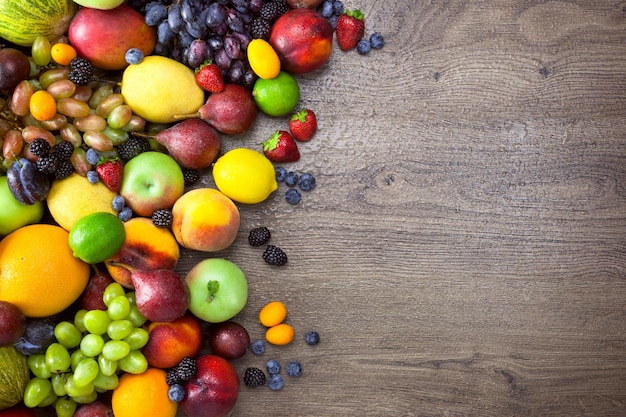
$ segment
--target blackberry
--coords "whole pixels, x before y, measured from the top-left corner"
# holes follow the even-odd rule
[[[291,8],[287,2],[286,0],[273,0],[275,1],[273,2],[277,4],[277,18],[281,16],[290,10]]]
[[[48,155],[51,149],[49,143],[44,139],[39,138],[32,141],[29,146],[29,149],[32,154],[38,157],[42,157]]]
[[[271,237],[271,233],[267,227],[261,226],[263,227],[258,227],[251,230],[248,237],[248,241],[251,246],[261,246],[267,243]]]
[[[255,367],[250,367],[245,370],[243,378],[244,384],[249,387],[254,388],[264,385],[266,381],[266,377],[264,372],[260,369]]]
[[[154,211],[151,218],[153,223],[160,228],[167,228],[171,226],[173,220],[173,216],[171,211],[166,209],[159,209]]]
[[[253,18],[250,29],[250,34],[253,39],[259,39],[268,40],[271,30],[271,24],[265,19],[261,17]]]
[[[54,174],[58,167],[59,161],[55,155],[51,154],[41,157],[39,157],[36,163],[37,168],[41,173],[46,174]]]
[[[281,8],[277,1],[271,1],[264,3],[259,12],[259,16],[271,24],[280,16]]]
[[[64,140],[52,147],[52,153],[56,155],[59,161],[64,161],[69,160],[72,155],[74,151],[74,146],[69,142]]]
[[[308,331],[305,335],[305,341],[307,345],[315,345],[319,343],[320,337],[318,332],[316,331]]]
[[[131,135],[127,140],[118,145],[117,150],[118,156],[123,160],[127,161],[133,158],[141,153],[146,152],[150,150],[150,142],[145,138],[134,135]]]
[[[276,246],[272,245],[268,245],[265,250],[262,256],[266,263],[277,266],[284,266],[288,260],[287,256],[283,250]]]
[[[166,379],[167,384],[171,386],[177,384],[189,381],[196,374],[197,368],[197,363],[195,359],[187,357],[183,359],[182,358],[181,362],[172,368],[167,372]]]
[[[54,174],[54,178],[58,180],[65,178],[69,176],[73,173],[75,172],[74,167],[70,161],[68,160],[63,160],[61,161],[60,161],[58,166]]]
[[[287,363],[286,367],[286,371],[288,375],[293,377],[297,377],[301,376],[302,370],[302,366],[300,362],[296,360],[294,360]]]
[[[199,172],[198,170],[192,169],[183,168],[182,170],[184,179],[184,184],[186,185],[190,185],[194,184],[198,181],[200,177]]]
[[[80,86],[86,85],[90,81],[94,71],[94,67],[87,59],[80,57],[75,57],[70,63],[70,67],[69,80]]]

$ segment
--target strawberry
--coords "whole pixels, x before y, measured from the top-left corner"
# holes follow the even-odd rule
[[[107,159],[101,158],[95,169],[101,181],[113,192],[119,192],[123,174],[123,166],[121,161],[117,158]]]
[[[205,61],[205,63],[195,69],[196,82],[202,89],[211,93],[218,93],[224,90],[224,82],[221,70],[216,64],[211,61]]]
[[[289,128],[292,135],[297,141],[305,142],[311,140],[317,129],[317,122],[315,113],[309,109],[305,109],[293,114],[288,123]]]
[[[266,157],[271,161],[281,163],[299,161],[300,155],[296,142],[293,137],[289,132],[282,130],[276,130],[268,139],[263,142],[263,151]]]
[[[354,11],[347,10],[341,15],[339,17],[336,24],[336,31],[337,41],[341,50],[346,51],[355,48],[358,42],[364,37],[365,27],[364,16],[359,9],[352,10]]]

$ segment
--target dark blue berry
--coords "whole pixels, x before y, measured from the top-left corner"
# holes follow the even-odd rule
[[[299,178],[299,175],[295,172],[291,171],[286,174],[286,175],[284,180],[286,185],[290,187],[292,187],[296,186]]]
[[[113,198],[112,203],[112,208],[114,211],[119,213],[125,206],[125,199],[121,195],[117,195]]]
[[[305,341],[307,345],[315,345],[319,343],[320,337],[318,332],[314,331],[308,331],[305,336]]]
[[[277,182],[281,182],[285,180],[287,173],[287,171],[282,167],[276,167],[275,170],[276,176],[276,180]]]
[[[279,373],[281,368],[280,364],[277,360],[273,359],[269,359],[266,364],[267,370],[270,375],[277,374]]]
[[[379,49],[383,47],[384,45],[384,39],[383,35],[379,32],[374,32],[370,37],[370,41],[371,47],[375,49]]]
[[[88,171],[86,176],[88,181],[92,184],[95,184],[99,182],[99,177],[96,171],[95,170],[92,170]]]
[[[343,2],[339,0],[336,0],[333,5],[333,11],[334,15],[339,16],[344,13],[345,9]]]
[[[298,204],[301,200],[301,196],[300,192],[296,189],[295,188],[291,188],[286,191],[285,196],[286,201],[290,204],[294,204],[292,205]]]
[[[303,173],[300,177],[298,181],[298,185],[301,190],[304,191],[309,191],[314,188],[316,183],[315,178],[312,174],[307,173]]]
[[[369,40],[367,39],[361,39],[357,44],[356,48],[358,53],[363,55],[369,53],[371,49],[371,45]]]
[[[333,1],[327,0],[322,3],[322,5],[320,13],[323,17],[328,18],[330,18],[334,13]]]
[[[250,348],[253,353],[259,355],[264,353],[265,351],[265,342],[262,340],[256,340],[251,344]]]
[[[99,152],[92,148],[88,148],[85,154],[85,155],[87,162],[92,165],[96,165],[99,161],[101,156]]]
[[[132,216],[133,213],[131,208],[126,206],[118,213],[118,217],[121,221],[125,222],[129,220]]]
[[[337,25],[338,17],[337,15],[333,15],[328,19],[332,26],[333,30],[335,30]]]
[[[292,361],[290,361],[286,366],[286,371],[289,376],[293,377],[297,377],[301,376],[302,370],[302,366],[300,362],[296,360]]]
[[[284,381],[281,375],[277,374],[273,374],[269,376],[268,386],[271,390],[276,391],[282,389],[284,386]]]
[[[178,384],[174,384],[169,387],[168,392],[168,397],[171,401],[176,403],[181,402],[184,398],[186,393],[184,388],[182,385]]]
[[[125,59],[128,64],[133,65],[140,64],[144,57],[143,51],[138,48],[129,48],[125,54]]]

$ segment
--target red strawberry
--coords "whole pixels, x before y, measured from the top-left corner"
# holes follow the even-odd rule
[[[101,158],[101,159],[95,169],[101,181],[113,192],[119,192],[123,174],[123,167],[122,163],[118,158],[108,159]]]
[[[305,109],[293,114],[288,123],[289,128],[294,139],[303,142],[309,141],[313,136],[317,129],[317,122],[315,113],[309,109]]]
[[[298,161],[300,157],[300,154],[296,143],[293,137],[289,132],[281,130],[277,130],[265,141],[263,143],[263,151],[266,157],[273,162],[277,162],[281,163]]]
[[[341,50],[346,51],[355,48],[358,42],[364,37],[365,27],[364,16],[360,10],[356,9],[353,11],[347,10],[337,19],[336,30],[337,41]]]
[[[211,93],[218,93],[224,91],[224,82],[221,70],[215,63],[208,61],[195,69],[196,82],[202,89]]]

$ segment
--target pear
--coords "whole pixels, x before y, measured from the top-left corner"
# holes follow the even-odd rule
[[[130,106],[134,113],[150,122],[159,123],[170,123],[176,121],[175,115],[197,112],[205,100],[204,92],[197,84],[193,70],[176,60],[162,56],[152,55],[146,57],[138,64],[130,65],[124,70],[121,83],[121,93],[126,104]]]
[[[142,270],[136,269],[131,271],[131,278],[135,291],[136,304],[139,311],[144,317],[150,321],[157,322],[170,322],[184,315],[189,305],[190,299],[190,294],[189,289],[185,281],[178,273],[173,270],[168,269],[150,270]]]
[[[155,135],[151,135],[134,132],[135,135],[153,139],[163,145],[167,150],[171,157],[179,163],[183,168],[199,170],[208,167],[216,158],[221,148],[221,141],[217,131],[202,119],[187,119],[159,132]]]
[[[227,83],[222,92],[210,94],[205,103],[197,111],[175,115],[175,119],[201,118],[222,133],[230,135],[238,134],[246,132],[252,125],[256,119],[257,111],[257,107],[251,92],[246,89],[242,86],[237,84]]]

